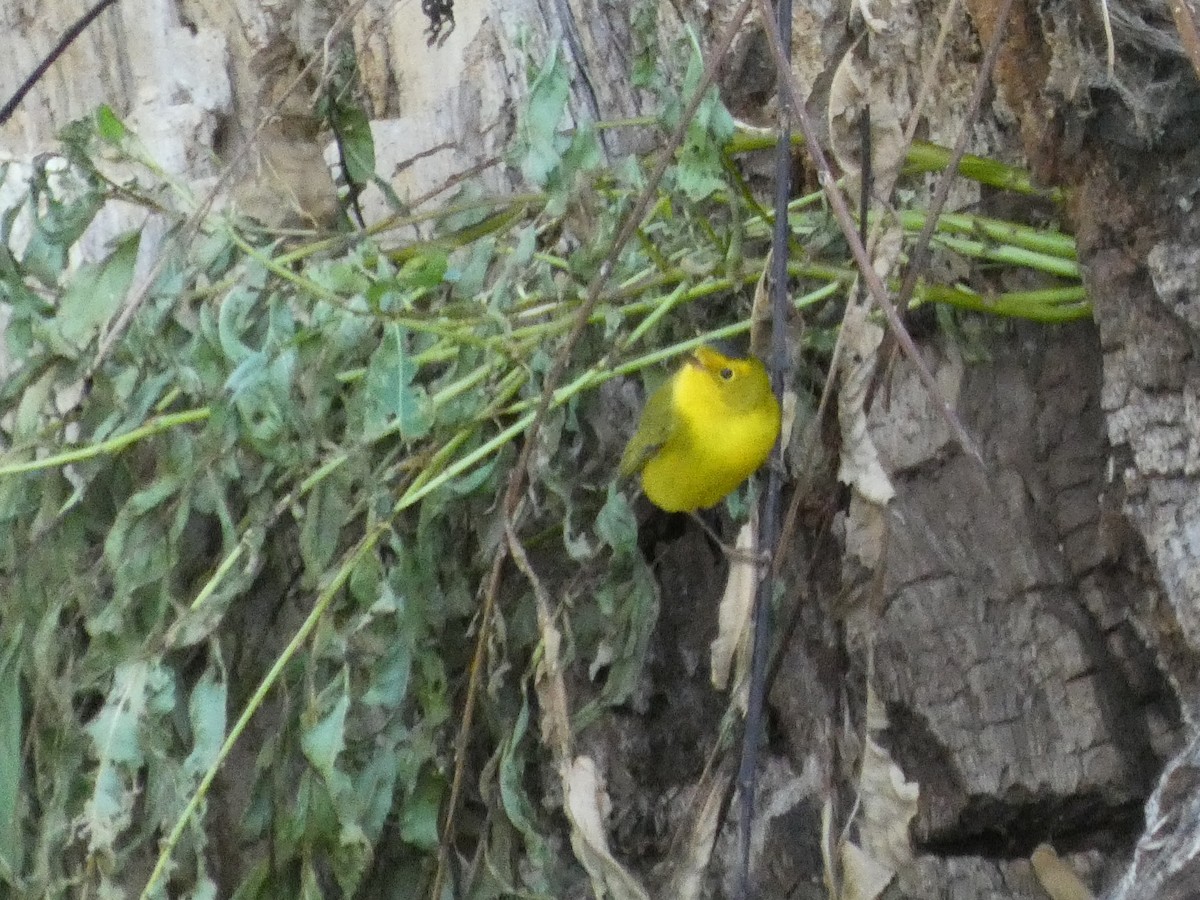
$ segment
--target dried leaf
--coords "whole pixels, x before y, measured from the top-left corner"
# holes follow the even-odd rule
[[[1168,0],[1168,6],[1172,14],[1181,43],[1196,73],[1200,76],[1200,30],[1197,26],[1197,18],[1196,11],[1187,0]]]
[[[881,67],[876,59],[863,59],[853,48],[844,55],[833,76],[829,95],[828,122],[831,149],[841,168],[850,173],[861,173],[861,117],[868,106],[870,113],[871,172],[874,190],[878,196],[889,196],[906,156],[907,146],[904,131],[904,120],[910,106],[906,67]]]
[[[329,227],[340,217],[341,211],[336,189],[320,143],[301,129],[286,124],[268,124],[261,132],[250,162],[233,188],[232,195],[239,211],[271,228],[292,227]]]
[[[880,462],[878,452],[869,432],[864,403],[869,384],[875,370],[874,359],[884,333],[881,327],[869,321],[864,306],[856,304],[848,307],[842,326],[843,353],[840,374],[841,386],[838,397],[838,408],[842,439],[842,454],[838,477],[842,482],[850,485],[867,500],[880,505],[888,503],[894,495],[894,489]]]
[[[783,393],[781,405],[781,432],[780,436],[781,446],[781,452],[786,451],[790,444],[794,425],[799,406],[798,395],[795,390],[785,389]]]
[[[719,607],[718,633],[711,644],[711,676],[713,687],[723,691],[730,682],[730,673],[737,658],[737,671],[732,680],[737,694],[735,701],[744,711],[746,707],[746,681],[750,664],[751,628],[757,582],[757,567],[752,561],[756,542],[753,518],[739,530],[735,548],[746,558],[735,557],[731,560],[727,582]]]
[[[667,869],[672,873],[660,896],[688,900],[700,897],[721,818],[721,812],[731,775],[718,773],[712,777],[702,781],[692,802],[685,835],[674,845],[667,861]]]
[[[541,729],[542,743],[554,753],[562,757],[570,743],[570,723],[566,688],[562,672],[561,650],[562,638],[561,633],[549,619],[542,619],[539,615],[539,627],[542,653],[538,664],[535,684],[542,710]]]
[[[909,780],[892,759],[889,753],[869,735],[886,727],[886,712],[872,689],[868,688],[868,735],[865,742],[858,788],[859,801],[858,832],[862,852],[873,864],[862,869],[864,880],[860,887],[865,889],[874,885],[883,870],[895,874],[912,860],[910,825],[918,810],[919,785]]]
[[[1051,900],[1094,900],[1094,896],[1067,862],[1062,859],[1050,845],[1043,843],[1036,847],[1030,859],[1031,865],[1040,884]]]
[[[563,771],[564,807],[571,825],[571,842],[576,857],[588,872],[596,896],[616,900],[649,900],[650,894],[613,856],[608,847],[604,824],[610,810],[610,801],[594,761],[586,756],[579,756]]]
[[[883,556],[886,543],[888,519],[884,507],[866,500],[857,494],[851,496],[850,511],[846,518],[845,546],[847,558],[857,559],[868,571],[876,570]]]
[[[857,845],[848,841],[842,844],[841,849],[842,888],[840,900],[876,900],[896,876],[893,870],[872,858]]]

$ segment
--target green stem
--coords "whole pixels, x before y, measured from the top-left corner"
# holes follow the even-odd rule
[[[45,458],[0,466],[0,477],[56,468],[119,452],[129,446],[151,436],[174,428],[208,419],[212,413],[208,406],[167,415],[154,417],[143,425],[130,431],[101,442],[58,453]]]

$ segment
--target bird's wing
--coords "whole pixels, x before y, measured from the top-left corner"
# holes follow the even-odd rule
[[[666,442],[675,426],[675,413],[673,407],[670,382],[659,387],[649,398],[636,431],[625,448],[619,467],[620,477],[628,477],[641,471],[649,460]]]

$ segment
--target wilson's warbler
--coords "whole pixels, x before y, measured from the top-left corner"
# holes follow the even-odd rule
[[[780,431],[781,414],[763,363],[754,356],[742,355],[728,347],[702,346],[649,398],[620,462],[620,474],[627,477],[640,471],[644,494],[658,507],[669,512],[692,511],[713,506],[749,477],[767,458]]]

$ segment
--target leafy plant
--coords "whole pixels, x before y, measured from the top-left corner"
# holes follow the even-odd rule
[[[387,880],[395,896],[426,896],[444,841],[440,821],[462,752],[458,721],[471,675],[481,678],[464,803],[476,813],[449,839],[464,857],[463,897],[558,896],[583,873],[554,848],[559,825],[527,778],[539,745],[532,692],[541,639],[532,588],[511,578],[487,635],[476,635],[478,603],[504,530],[497,501],[551,364],[607,245],[644,181],[639,158],[601,167],[593,130],[564,130],[568,80],[556,53],[533,72],[512,162],[537,192],[486,198],[469,186],[434,215],[435,237],[397,246],[382,228],[298,244],[211,214],[192,232],[185,216],[199,205],[140,151],[135,134],[107,108],[65,133],[65,155],[5,176],[24,191],[1,215],[0,284],[10,368],[0,392],[0,790],[0,878],[22,895],[121,894],[170,895],[317,896],[331,883],[349,896]],[[537,449],[524,539],[553,596],[566,662],[583,673],[570,707],[578,730],[631,694],[656,616],[656,587],[638,548],[633,513],[611,484],[619,442],[600,385],[645,370],[701,342],[748,331],[748,299],[764,268],[770,222],[731,161],[747,150],[715,93],[694,120],[652,212],[618,262],[555,398]],[[1051,322],[1088,315],[1069,237],[978,217],[942,216],[938,250],[982,266],[1038,273],[1045,286],[1017,293],[955,285],[924,285],[915,302]],[[855,275],[816,195],[793,203],[794,258],[795,308],[814,314],[841,302]],[[137,202],[175,226],[157,249],[143,233],[120,238],[99,261],[68,265],[98,213],[114,199]],[[348,176],[359,185],[370,177],[369,133],[360,114],[335,106],[348,147]],[[806,331],[807,354],[819,362],[834,325]],[[161,261],[145,285],[138,282],[142,252]],[[115,158],[134,176],[115,182],[100,161]],[[642,73],[678,116],[665,78]],[[898,216],[906,235],[923,225],[919,209]]]

